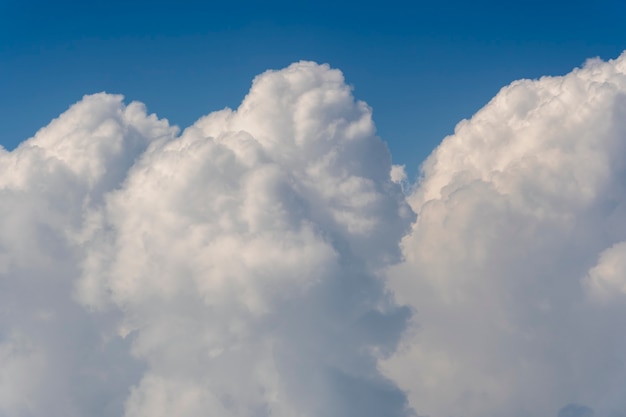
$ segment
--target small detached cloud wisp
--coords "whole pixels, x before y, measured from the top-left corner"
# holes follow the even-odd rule
[[[354,99],[340,71],[306,61],[259,75],[239,108],[210,113],[182,132],[147,112],[141,103],[124,104],[121,96],[101,93],[84,98],[12,152],[0,150],[0,416],[251,417],[492,417],[501,416],[626,417],[626,337],[623,328],[626,306],[626,54],[613,61],[592,60],[565,76],[518,81],[505,88],[470,120],[462,121],[424,163],[420,180],[410,185],[403,167],[393,165],[386,145],[376,136],[369,106]]]

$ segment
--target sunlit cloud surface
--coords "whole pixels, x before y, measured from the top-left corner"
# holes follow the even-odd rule
[[[513,82],[440,144],[422,166],[420,179],[412,183],[376,134],[370,107],[354,98],[340,71],[306,61],[259,75],[239,107],[210,113],[182,131],[135,102],[125,104],[122,96],[102,93],[85,97],[11,152],[0,150],[0,416],[253,417],[499,417],[503,416],[626,417],[626,337],[623,331],[626,300],[626,54],[613,61],[592,60],[565,76]]]

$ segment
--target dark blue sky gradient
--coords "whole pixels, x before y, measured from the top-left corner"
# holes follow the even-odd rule
[[[147,104],[149,110],[183,127],[212,110],[238,105],[255,75],[269,68],[280,68],[301,59],[325,62],[343,70],[348,82],[355,86],[355,97],[367,101],[374,109],[374,117],[380,135],[389,143],[395,162],[405,164],[413,176],[419,164],[446,135],[452,133],[456,123],[482,107],[502,87],[515,79],[564,74],[590,57],[615,58],[626,48],[626,2],[616,0],[552,2],[432,1],[343,2],[339,1],[293,2],[233,2],[93,1],[89,2],[0,0],[0,144],[10,149],[33,134],[85,94],[102,91],[125,94],[127,101],[139,100]]]

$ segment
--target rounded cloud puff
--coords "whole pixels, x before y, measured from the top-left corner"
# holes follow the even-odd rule
[[[419,218],[402,244],[406,261],[389,272],[390,285],[400,302],[416,308],[415,331],[406,332],[400,351],[382,364],[386,374],[408,391],[410,402],[419,413],[433,417],[446,416],[486,417],[571,415],[571,410],[582,409],[581,415],[616,416],[626,412],[626,340],[622,330],[626,309],[624,301],[626,221],[626,54],[613,61],[592,60],[565,76],[517,81],[506,87],[470,120],[463,120],[423,164],[422,176],[407,198]]]
[[[0,321],[0,382],[0,415],[81,415],[172,416],[409,416],[405,395],[377,370],[377,359],[393,352],[409,317],[409,309],[396,306],[386,294],[381,271],[401,258],[398,243],[415,218],[398,185],[390,180],[391,159],[385,145],[376,136],[368,105],[355,101],[339,70],[303,61],[280,71],[269,71],[257,77],[240,107],[209,114],[181,133],[134,102],[125,107],[120,96],[101,94],[86,97],[13,152],[0,153],[2,212],[0,275],[2,305],[7,312]]]
[[[106,194],[118,187],[137,157],[154,141],[172,140],[177,132],[165,122],[147,115],[143,106],[137,102],[124,107],[119,96],[100,94],[85,98],[12,152],[0,151],[0,370],[0,414],[8,416],[41,416],[52,415],[75,416],[94,415],[112,417],[121,415],[128,387],[138,381],[143,366],[129,355],[129,341],[115,336],[115,328],[119,319],[117,311],[95,317],[73,300],[73,294],[80,275],[84,249],[81,239],[88,225],[89,213],[102,205]]]

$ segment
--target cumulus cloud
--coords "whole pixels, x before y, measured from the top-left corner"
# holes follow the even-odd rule
[[[618,417],[626,416],[626,296],[626,54],[613,61],[592,60],[565,76],[518,81],[508,86],[470,120],[462,121],[423,164],[420,181],[410,185],[403,166],[393,165],[385,144],[376,136],[369,106],[354,99],[340,71],[305,61],[259,75],[239,107],[210,113],[183,131],[148,113],[141,103],[124,104],[121,95],[97,94],[84,98],[12,152],[0,151],[0,417],[62,416],[367,417],[499,417],[503,416]]]
[[[74,286],[81,273],[82,248],[75,242],[84,227],[84,214],[103,203],[104,195],[119,185],[133,161],[152,141],[173,137],[175,132],[166,123],[146,115],[144,107],[137,103],[124,107],[119,96],[97,95],[86,98],[12,152],[0,151],[0,401],[0,416],[32,416],[55,415],[80,416],[88,415],[119,416],[126,387],[138,380],[142,366],[131,359],[126,339],[112,337],[117,317],[113,312],[94,317],[72,299]]]
[[[380,364],[385,373],[407,391],[410,402],[418,414],[434,417],[559,416],[617,416],[626,411],[626,339],[624,335],[626,272],[626,96],[626,54],[612,61],[591,60],[566,76],[517,81],[506,87],[470,120],[462,121],[423,164],[421,178],[407,197],[418,217],[402,244],[405,261],[389,270],[389,285],[399,302],[412,307],[416,313],[397,353]]]
[[[182,132],[151,114],[139,103],[123,104],[121,96],[101,94],[86,97],[11,153],[0,149],[0,370],[0,416],[124,416],[133,417],[183,416],[368,417],[411,415],[404,393],[378,371],[377,360],[393,352],[409,318],[409,308],[396,306],[384,288],[383,271],[402,257],[397,244],[415,218],[398,184],[391,179],[391,159],[384,143],[376,136],[369,106],[354,99],[339,70],[303,61],[280,71],[269,71],[257,77],[239,108],[211,113]]]

